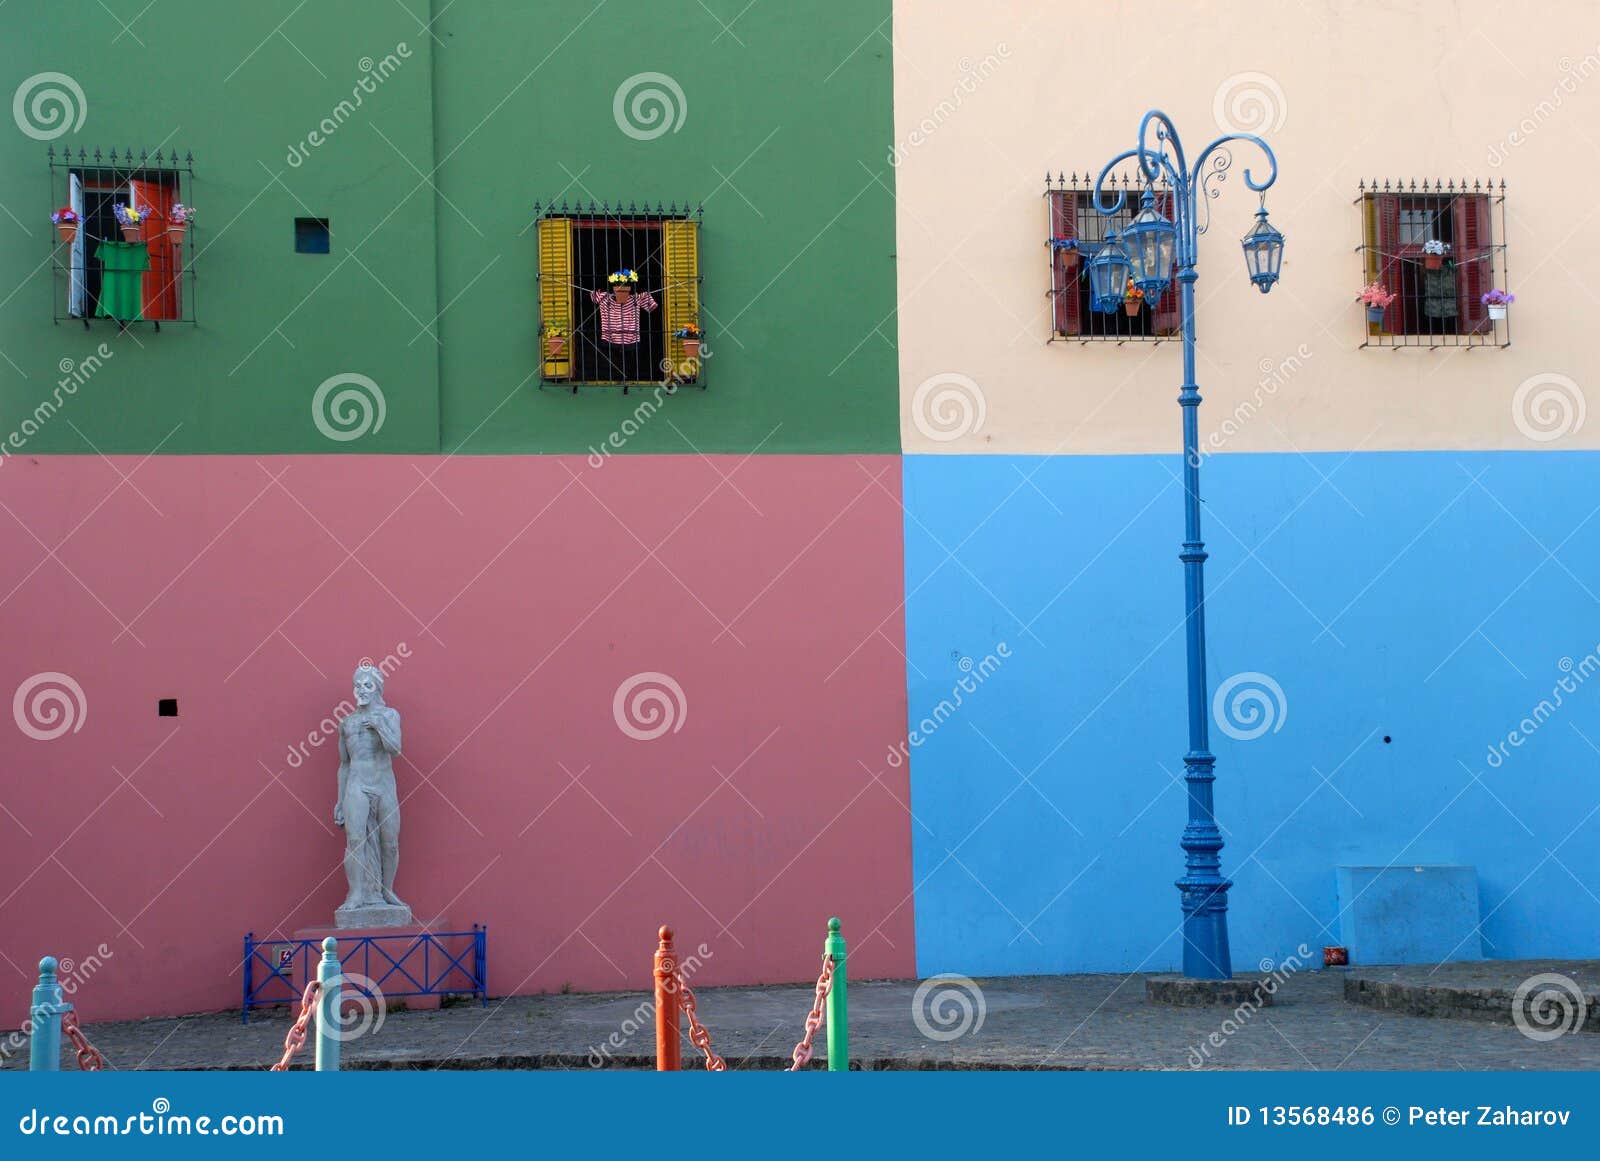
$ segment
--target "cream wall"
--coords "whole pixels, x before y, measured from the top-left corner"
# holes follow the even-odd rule
[[[1578,422],[1589,403],[1553,379],[1523,393],[1526,408],[1549,387],[1545,416],[1516,421],[1512,402],[1527,379],[1563,375],[1592,396],[1600,387],[1594,344],[1599,337],[1600,19],[1593,4],[1559,0],[1531,10],[1473,0],[1454,3],[1306,0],[1302,3],[1085,3],[1081,0],[896,0],[894,14],[902,446],[907,453],[1146,453],[1176,449],[1180,345],[1045,343],[1051,332],[1043,174],[1091,168],[1134,144],[1140,116],[1152,104],[1172,115],[1192,160],[1218,132],[1214,103],[1252,88],[1265,102],[1238,106],[1233,116],[1248,128],[1257,116],[1281,166],[1268,208],[1287,241],[1281,284],[1265,297],[1249,287],[1237,241],[1251,223],[1256,201],[1238,175],[1256,151],[1241,145],[1202,242],[1197,314],[1202,433],[1216,432],[1237,406],[1261,406],[1224,439],[1223,451],[1600,448],[1600,414]],[[1374,177],[1506,179],[1512,340],[1509,350],[1363,350],[1357,180]],[[1292,364],[1266,387],[1264,371]]]

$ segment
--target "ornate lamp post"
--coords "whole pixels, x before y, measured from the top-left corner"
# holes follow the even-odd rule
[[[1179,559],[1184,563],[1189,747],[1184,757],[1189,819],[1180,843],[1186,854],[1185,874],[1177,881],[1183,913],[1184,975],[1197,979],[1227,979],[1233,976],[1226,920],[1227,893],[1232,884],[1220,875],[1222,839],[1214,817],[1213,791],[1215,756],[1209,751],[1203,565],[1207,557],[1201,535],[1197,412],[1201,399],[1195,379],[1194,289],[1198,238],[1209,225],[1209,200],[1221,192],[1206,183],[1223,180],[1233,160],[1224,146],[1231,141],[1248,141],[1261,149],[1271,169],[1258,183],[1249,169],[1243,170],[1245,186],[1263,195],[1255,226],[1242,241],[1251,283],[1266,294],[1279,277],[1284,239],[1268,221],[1264,194],[1277,178],[1277,164],[1271,149],[1256,135],[1229,133],[1208,144],[1191,168],[1170,117],[1152,109],[1141,120],[1137,147],[1108,161],[1095,184],[1095,206],[1107,216],[1121,211],[1127,194],[1116,190],[1114,202],[1105,202],[1107,176],[1120,164],[1136,158],[1144,187],[1140,208],[1118,238],[1113,231],[1088,267],[1095,309],[1116,309],[1110,295],[1114,277],[1130,278],[1153,305],[1176,279],[1182,303],[1183,379],[1178,398],[1183,415],[1185,534]],[[1158,180],[1170,186],[1176,222],[1166,219],[1156,207],[1153,189]],[[1119,301],[1125,281],[1115,283]]]

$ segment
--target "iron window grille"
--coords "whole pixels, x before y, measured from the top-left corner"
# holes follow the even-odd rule
[[[1094,175],[1089,171],[1046,177],[1044,198],[1048,209],[1047,251],[1050,267],[1051,342],[1161,343],[1182,338],[1182,300],[1175,282],[1154,305],[1145,300],[1131,316],[1121,305],[1110,313],[1093,310],[1087,272],[1088,262],[1099,252],[1109,231],[1121,233],[1138,209],[1143,186],[1130,171],[1107,179],[1106,190],[1117,189],[1125,194],[1123,207],[1113,215],[1102,214],[1094,203]],[[1170,219],[1174,213],[1171,189],[1163,180],[1154,186],[1157,208]]]
[[[162,322],[196,322],[195,224],[178,224],[171,213],[178,204],[189,205],[194,177],[192,153],[132,151],[56,151],[52,145],[47,151],[51,183],[51,209],[70,208],[79,217],[74,241],[65,244],[58,233],[52,240],[52,298],[54,322],[81,321],[86,328],[99,319],[123,329],[135,322],[148,321],[159,332]],[[118,203],[150,208],[153,212],[138,226],[138,245],[144,248],[145,267],[141,273],[101,247],[128,245],[113,209]],[[114,312],[135,313],[126,306],[137,297],[137,317],[118,318]],[[110,257],[113,265],[109,283],[105,261]],[[136,297],[127,282],[138,279]],[[122,294],[112,289],[118,280],[123,281]]]
[[[570,205],[565,202],[535,205],[540,385],[577,391],[581,387],[656,387],[707,386],[706,365],[695,337],[681,332],[701,326],[701,244],[703,207],[628,204]],[[609,302],[611,273],[626,270],[637,274],[631,293],[635,304],[620,320]],[[629,335],[636,318],[637,342],[616,341]]]
[[[1360,182],[1356,203],[1362,215],[1363,284],[1379,283],[1396,297],[1377,321],[1367,317],[1362,347],[1413,348],[1508,347],[1510,342],[1509,310],[1503,319],[1494,319],[1481,297],[1491,289],[1510,290],[1507,272],[1505,182],[1468,182],[1441,181]]]

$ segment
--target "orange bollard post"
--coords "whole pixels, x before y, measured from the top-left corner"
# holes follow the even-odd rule
[[[657,1048],[657,1071],[681,1071],[681,1038],[678,999],[677,962],[673,942],[673,933],[670,927],[662,926],[659,931],[660,942],[654,958],[656,1042]]]

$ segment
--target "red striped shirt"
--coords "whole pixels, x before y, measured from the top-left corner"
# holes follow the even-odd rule
[[[640,310],[654,311],[659,304],[649,292],[633,292],[626,302],[619,302],[610,290],[592,290],[590,294],[599,311],[601,323],[601,337],[604,342],[615,344],[637,344],[640,340]]]

